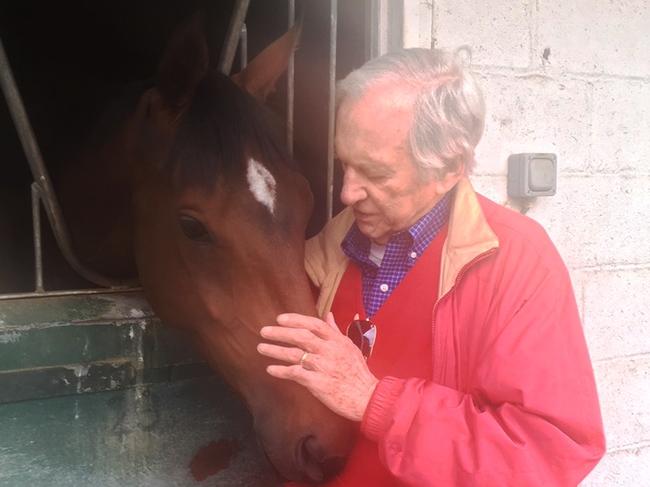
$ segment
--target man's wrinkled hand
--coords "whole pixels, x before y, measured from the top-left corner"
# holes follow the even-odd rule
[[[290,364],[267,366],[267,372],[274,377],[292,380],[306,387],[313,395],[334,412],[350,420],[361,421],[378,380],[370,371],[361,352],[351,340],[341,333],[331,312],[327,314],[326,321],[313,317],[291,313],[277,316],[277,326],[266,326],[261,329],[261,336],[267,340],[283,344],[260,343],[257,348],[260,354]]]

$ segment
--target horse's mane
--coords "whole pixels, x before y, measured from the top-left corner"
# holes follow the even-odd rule
[[[201,186],[210,189],[220,175],[235,171],[251,156],[270,166],[285,163],[290,160],[284,147],[281,126],[270,111],[264,107],[251,96],[239,88],[231,79],[216,71],[212,71],[200,82],[195,91],[192,101],[181,117],[176,138],[164,167],[168,171],[179,175],[181,185]]]

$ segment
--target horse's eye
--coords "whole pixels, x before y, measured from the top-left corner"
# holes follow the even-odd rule
[[[197,242],[208,243],[212,242],[212,239],[206,227],[197,219],[186,215],[180,215],[178,219],[181,229],[187,238]]]

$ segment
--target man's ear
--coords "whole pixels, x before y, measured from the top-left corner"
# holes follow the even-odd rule
[[[441,176],[435,178],[435,190],[438,195],[443,195],[453,189],[458,182],[465,174],[465,169],[464,164],[461,164],[460,167],[453,171],[447,171]]]
[[[298,22],[288,32],[268,46],[249,63],[245,69],[230,77],[238,86],[259,100],[264,101],[275,89],[277,81],[286,70],[291,55],[295,50],[298,43],[303,22]]]
[[[204,18],[202,14],[196,13],[180,25],[175,32],[164,53],[158,70],[157,87],[164,103],[175,112],[182,110],[192,97],[197,85],[208,72],[209,56],[204,27]]]

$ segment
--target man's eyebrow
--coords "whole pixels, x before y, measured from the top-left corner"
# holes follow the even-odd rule
[[[364,159],[359,161],[355,161],[353,165],[358,169],[366,173],[384,174],[389,176],[395,174],[395,170],[389,163],[380,160],[368,159]],[[338,156],[338,153],[335,152],[334,158],[342,165],[344,165],[348,162]]]
[[[367,173],[381,174],[392,175],[395,173],[395,169],[391,166],[387,164],[380,161],[375,161],[369,160],[367,161],[362,161],[359,165],[359,169]]]

